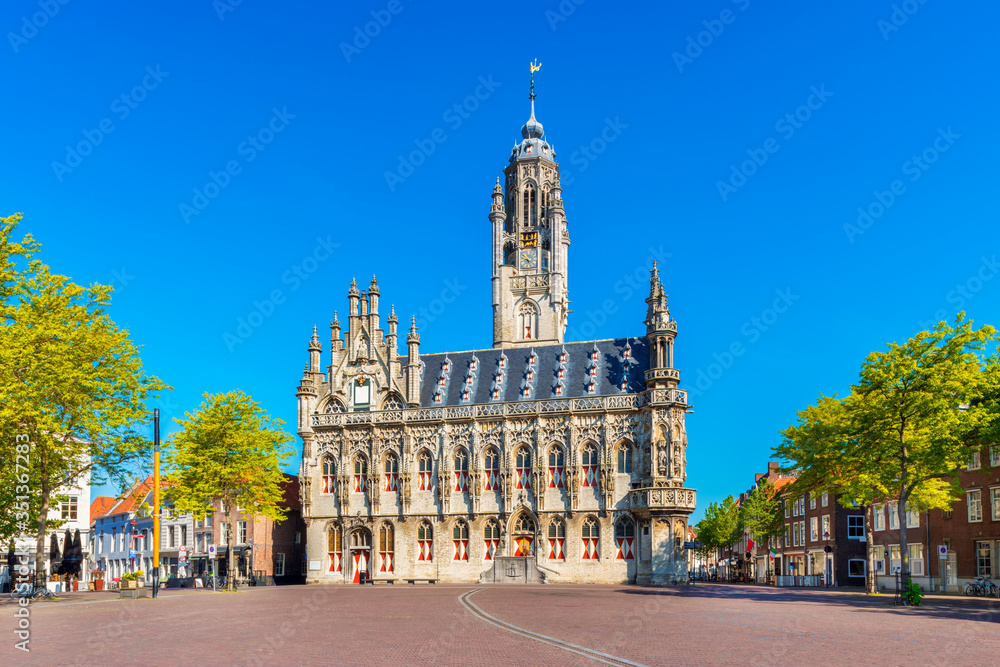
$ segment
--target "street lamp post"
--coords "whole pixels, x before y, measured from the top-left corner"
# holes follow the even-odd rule
[[[831,549],[829,545],[829,531],[824,531],[824,538],[825,540],[824,555],[826,587],[830,588],[831,572]]]
[[[154,413],[154,495],[153,520],[153,586],[152,597],[158,599],[160,560],[159,554],[160,520],[160,481],[159,477],[160,469],[160,417],[159,408],[155,408]]]

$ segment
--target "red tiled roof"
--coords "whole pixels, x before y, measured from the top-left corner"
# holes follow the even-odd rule
[[[104,516],[111,507],[117,502],[116,499],[110,496],[97,496],[92,501],[90,508],[90,516],[92,520],[97,517]]]
[[[106,514],[113,514],[136,511],[142,503],[145,497],[154,487],[152,474],[144,480],[136,482],[128,491],[117,498],[117,504],[110,508]],[[168,480],[161,478],[160,483],[161,490],[172,485]]]
[[[796,481],[796,477],[783,477],[778,479],[777,479],[772,482],[773,486],[776,491],[781,489],[791,484]]]

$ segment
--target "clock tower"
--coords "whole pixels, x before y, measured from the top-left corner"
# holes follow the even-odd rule
[[[567,263],[569,240],[560,187],[559,169],[553,148],[546,139],[542,124],[535,119],[534,73],[540,68],[540,64],[531,63],[531,115],[521,129],[522,140],[513,147],[502,187],[498,177],[493,193],[493,202],[489,216],[492,226],[492,301],[494,317],[493,347],[498,348],[525,347],[563,343],[568,314]]]

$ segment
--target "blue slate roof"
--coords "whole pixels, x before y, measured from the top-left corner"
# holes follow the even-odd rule
[[[649,349],[645,338],[622,338],[513,349],[493,349],[420,355],[423,366],[420,389],[420,406],[425,407],[457,406],[515,401],[603,396],[638,392],[644,390],[644,371],[649,368]]]

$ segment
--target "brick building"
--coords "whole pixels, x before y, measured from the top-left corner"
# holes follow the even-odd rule
[[[941,590],[943,576],[948,591],[958,591],[967,582],[978,576],[997,576],[1000,565],[1000,445],[986,446],[973,456],[965,470],[959,472],[959,483],[965,491],[964,497],[953,503],[951,510],[914,510],[905,512],[911,577],[927,590]],[[876,572],[880,575],[892,574],[900,568],[902,560],[900,548],[897,502],[887,502],[873,506],[873,540],[876,552]],[[884,579],[879,585],[890,587],[895,584]]]

